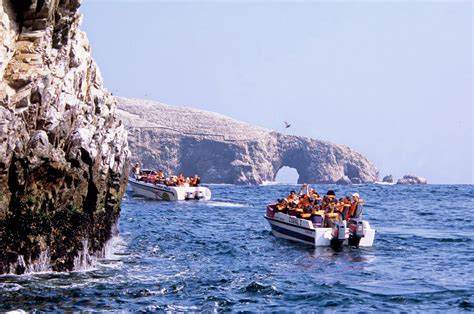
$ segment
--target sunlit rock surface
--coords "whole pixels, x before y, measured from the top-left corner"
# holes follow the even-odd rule
[[[170,106],[157,102],[117,97],[118,105],[118,113],[129,131],[129,143],[133,161],[140,161],[144,167],[161,168],[168,173],[183,173],[188,176],[196,173],[200,175],[205,183],[259,184],[266,181],[274,181],[278,170],[284,166],[297,169],[300,183],[334,183],[341,179],[346,183],[358,183],[375,182],[378,177],[378,171],[370,161],[359,153],[345,146],[308,138],[281,134],[267,129],[258,127],[215,113],[183,107]]]
[[[85,34],[79,30],[81,16],[78,12],[80,0],[0,0],[0,90],[0,273],[19,273],[38,270],[71,270],[83,256],[97,254],[103,251],[104,243],[111,237],[112,227],[116,222],[120,211],[119,207],[128,177],[129,155],[125,129],[115,114],[115,99],[103,89],[101,76],[90,54],[90,47]]]
[[[416,184],[427,184],[427,179],[413,175],[405,175],[397,181],[397,184],[411,185]]]

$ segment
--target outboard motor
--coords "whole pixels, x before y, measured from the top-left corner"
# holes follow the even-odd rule
[[[333,227],[332,232],[332,238],[330,242],[331,247],[335,249],[337,249],[341,247],[343,243],[346,239],[345,237],[346,227],[342,222],[336,221]]]
[[[195,193],[193,192],[186,192],[185,197],[186,200],[190,200],[195,198]]]
[[[361,238],[364,237],[364,230],[363,221],[360,219],[350,219],[348,223],[349,233],[349,237],[348,241],[349,245],[356,247],[358,247],[360,242]]]
[[[195,199],[200,199],[204,198],[204,193],[201,191],[196,191],[195,194]]]

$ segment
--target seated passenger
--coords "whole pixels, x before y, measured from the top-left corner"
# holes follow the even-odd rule
[[[293,216],[297,216],[298,213],[303,210],[298,208],[297,202],[293,201],[294,202],[287,201],[287,207],[288,209],[287,214]]]
[[[152,172],[150,172],[147,176],[147,182],[150,183],[154,183],[155,181],[155,174]]]
[[[291,191],[287,198],[287,201],[290,203],[296,203],[294,204],[298,203],[298,198],[299,200],[298,196],[297,196],[295,191]]]
[[[326,218],[325,221],[326,227],[331,227],[334,225],[335,221],[340,219],[340,215],[337,209],[337,206],[338,202],[335,196],[335,192],[333,190],[329,190],[325,196],[323,200],[323,206],[325,213]]]
[[[309,194],[310,198],[313,202],[314,204],[314,201],[321,201],[322,199],[316,191],[316,190],[312,188],[309,190]]]
[[[350,196],[346,196],[342,201],[342,209],[341,216],[342,220],[347,220],[348,215],[351,205],[351,201]]]
[[[353,193],[352,196],[352,202],[349,210],[347,219],[353,218],[360,215],[360,213],[358,213],[358,210],[359,204],[364,202],[365,201],[361,198],[360,197],[358,193]]]
[[[312,209],[312,214],[315,215],[323,215],[324,217],[324,213],[325,214],[323,210],[321,210],[321,205],[317,204],[313,204]]]
[[[196,187],[200,185],[201,181],[200,177],[196,174],[193,179],[193,184],[192,186]]]
[[[309,195],[307,194],[305,194],[301,197],[300,197],[298,205],[299,205],[299,208],[304,209],[302,210],[306,213],[311,213],[312,207],[312,206]]]
[[[275,207],[275,211],[278,212],[287,212],[288,210],[288,203],[286,199],[280,199],[276,205]]]
[[[137,176],[139,176],[141,173],[141,171],[139,163],[137,162],[132,168],[132,173],[136,175]]]
[[[165,184],[166,182],[166,180],[163,170],[160,169],[156,175],[155,177],[156,183],[161,184]]]
[[[168,179],[167,178],[166,185],[171,186],[177,186],[178,184],[178,180],[177,176],[170,176],[172,177]]]
[[[322,201],[323,204],[322,207],[323,210],[326,210],[329,205],[329,204],[333,204],[337,202],[336,195],[335,197],[335,193],[333,190],[329,190],[324,197]]]
[[[178,186],[184,186],[185,180],[185,178],[183,174],[181,172],[177,179],[177,182]]]
[[[335,204],[335,209],[338,213],[342,214],[342,213],[344,209],[344,198],[340,198]]]

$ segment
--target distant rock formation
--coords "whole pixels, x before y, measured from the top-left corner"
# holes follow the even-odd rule
[[[353,183],[352,182],[345,174],[344,176],[340,178],[340,179],[336,181],[336,184],[344,185],[348,185]]]
[[[416,184],[427,184],[427,180],[424,178],[413,175],[406,175],[397,181],[397,184],[411,185]]]
[[[2,0],[0,4],[0,91],[0,273],[22,273],[30,271],[47,270],[66,271],[85,263],[91,255],[101,253],[105,243],[111,236],[112,228],[119,216],[119,206],[125,189],[128,176],[129,158],[125,129],[115,114],[115,99],[103,89],[100,73],[90,55],[90,48],[85,34],[79,30],[80,16],[77,11],[81,0]]]
[[[388,175],[384,177],[382,181],[383,182],[389,183],[393,183],[393,177],[392,175]]]
[[[118,113],[129,132],[129,143],[133,160],[141,162],[144,167],[161,168],[168,173],[183,173],[188,176],[198,173],[205,183],[259,184],[265,181],[274,181],[277,173],[283,166],[295,168],[299,175],[298,183],[334,183],[343,178],[347,178],[346,182],[375,182],[378,177],[378,171],[370,161],[359,153],[345,146],[297,136],[285,135],[238,121],[222,115],[205,111],[182,107],[171,106],[152,101],[118,98]]]

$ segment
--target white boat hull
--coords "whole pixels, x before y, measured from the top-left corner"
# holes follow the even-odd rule
[[[164,185],[158,184],[148,183],[141,181],[139,181],[134,178],[129,178],[129,183],[135,195],[136,194],[148,198],[158,200],[174,201],[179,200],[211,200],[211,192],[208,188],[200,186],[198,187],[172,187]]]
[[[282,213],[276,213],[272,216],[267,214],[265,217],[271,228],[273,235],[280,238],[301,242],[317,246],[330,246],[332,238],[332,228],[324,228],[320,227],[314,228],[311,221],[306,219],[302,219]],[[375,230],[371,228],[369,223],[367,221],[363,221],[364,227],[364,237],[360,238],[359,247],[369,247],[373,246],[375,235]],[[346,228],[345,240],[342,245],[348,245],[349,229]]]

